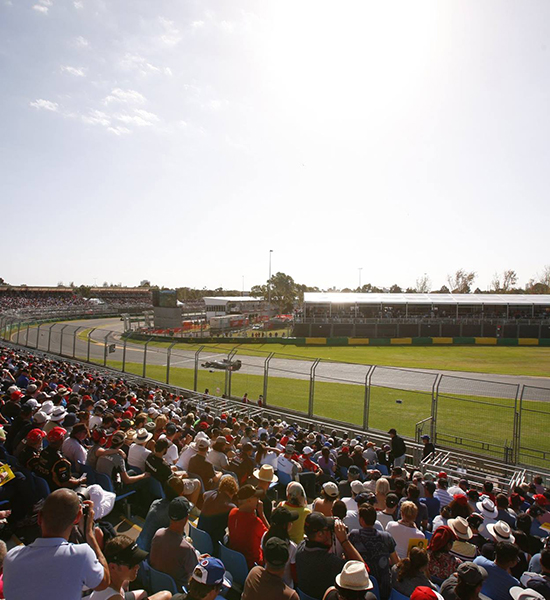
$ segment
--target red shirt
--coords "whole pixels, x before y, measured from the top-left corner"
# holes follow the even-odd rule
[[[228,519],[229,539],[229,547],[234,550],[242,553],[246,558],[249,569],[253,567],[255,562],[263,566],[263,555],[261,547],[261,541],[262,537],[267,530],[262,520],[252,513],[241,511],[237,508],[234,508],[230,511]]]

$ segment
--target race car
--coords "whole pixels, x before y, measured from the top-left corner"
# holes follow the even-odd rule
[[[228,359],[224,359],[220,360],[207,361],[201,364],[202,367],[208,369],[213,370],[213,369],[233,371],[238,371],[241,367],[242,363],[238,359],[233,361]]]

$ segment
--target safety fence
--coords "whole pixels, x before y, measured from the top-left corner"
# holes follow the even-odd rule
[[[438,446],[454,448],[504,461],[508,464],[547,468],[550,458],[550,388],[504,382],[488,375],[469,378],[444,373],[305,358],[292,355],[292,348],[286,348],[284,354],[248,347],[240,348],[230,344],[208,345],[133,339],[132,335],[122,336],[121,332],[67,323],[31,323],[0,315],[0,334],[3,339],[26,347],[109,367],[165,383],[229,398],[246,399],[252,406],[261,400],[262,404],[298,412],[311,418],[326,418],[366,430],[384,432],[393,426],[404,436],[419,439],[426,432]]]

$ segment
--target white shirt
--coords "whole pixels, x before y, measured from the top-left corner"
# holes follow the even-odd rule
[[[145,470],[145,462],[147,458],[151,453],[151,451],[145,448],[145,446],[135,443],[134,443],[129,447],[128,458],[128,465],[131,467],[136,467],[143,471]]]
[[[277,470],[292,476],[298,469],[297,469],[295,461],[287,458],[283,455],[279,455],[277,462]]]
[[[197,451],[190,446],[183,449],[178,460],[176,464],[181,470],[187,471],[188,469],[189,462],[192,457],[197,454]]]
[[[352,511],[357,510],[357,503],[354,498],[348,497],[343,497],[342,500],[346,506],[346,507],[348,511]]]
[[[275,472],[277,470],[278,466],[278,457],[277,453],[272,451],[268,451],[264,456],[261,461],[260,464],[262,465],[266,464],[272,466]]]
[[[7,599],[55,598],[55,600],[73,600],[81,598],[83,586],[94,589],[103,581],[104,569],[89,544],[72,544],[61,538],[38,538],[32,544],[25,546],[18,546],[9,551],[4,560],[4,594]]]
[[[178,447],[171,441],[167,440],[169,444],[167,451],[164,457],[167,462],[171,465],[175,463],[178,459],[179,453]],[[162,434],[158,439],[166,439],[166,435]]]
[[[397,554],[400,559],[407,557],[409,540],[412,538],[417,539],[426,539],[423,533],[415,527],[410,527],[403,525],[396,521],[392,521],[387,524],[386,531],[391,534],[396,543],[396,550]]]
[[[87,458],[87,451],[77,439],[72,438],[68,437],[64,441],[62,445],[62,454],[70,461],[76,464],[77,463],[86,464]]]
[[[206,460],[210,463],[216,468],[222,470],[220,469],[229,470],[229,463],[226,454],[220,451],[215,450],[211,450],[207,455]]]
[[[97,427],[101,426],[102,422],[102,417],[97,415],[92,415],[89,420],[89,427],[90,431]]]

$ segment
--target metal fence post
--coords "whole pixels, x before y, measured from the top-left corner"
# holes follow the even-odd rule
[[[50,352],[51,342],[51,336],[52,330],[55,325],[55,322],[54,324],[50,324],[48,336],[48,339],[47,352]]]
[[[29,337],[30,327],[30,323],[28,323],[27,326],[26,332],[25,347],[29,347]]]
[[[314,394],[315,372],[316,368],[319,363],[321,359],[316,359],[312,365],[310,369],[310,379],[309,394],[308,413],[308,417],[312,419],[314,412]]]
[[[514,427],[515,431],[514,440],[514,461],[516,465],[521,462],[521,432],[523,405],[523,401],[525,385],[519,386],[518,392],[516,395],[516,409],[514,421]]]
[[[60,347],[59,352],[60,356],[63,356],[63,335],[64,331],[67,326],[68,325],[63,325],[60,332]]]
[[[108,339],[111,333],[110,330],[105,337],[104,340],[104,355],[103,366],[106,367],[107,365],[107,347]]]
[[[36,347],[35,347],[38,351],[40,340],[40,331],[42,324],[40,323],[37,328],[37,334]]]
[[[153,336],[152,336],[145,342],[144,349],[143,362],[143,366],[142,377],[145,378],[146,376],[146,365],[147,351],[148,345],[153,338]]]
[[[16,343],[19,344],[20,333],[21,327],[21,321],[18,321],[18,325],[17,334]]]
[[[173,342],[168,348],[167,350],[167,354],[166,375],[166,384],[169,385],[170,373],[171,353],[172,349],[177,342]]]
[[[224,393],[226,397],[231,397],[231,380],[232,372],[230,368],[225,369],[225,386]],[[237,350],[232,350],[228,355],[228,361],[232,361],[233,358],[237,352]]]
[[[4,337],[3,336],[3,327],[5,318],[4,316],[0,316],[0,338]]]
[[[199,347],[199,348],[195,353],[194,377],[194,390],[196,393],[198,386],[198,375],[199,357],[200,353],[201,353],[205,346],[204,345]]]
[[[444,375],[438,374],[432,386],[432,399],[431,416],[432,418],[430,431],[430,435],[432,443],[436,444],[437,428],[437,415],[438,405],[439,391],[440,383]]]
[[[268,356],[264,362],[264,370],[263,393],[263,407],[267,406],[268,381],[269,371],[269,364],[275,353],[271,352]]]
[[[364,400],[363,423],[363,429],[368,431],[369,425],[370,399],[371,381],[376,365],[371,365],[365,377],[365,393]]]
[[[78,328],[74,331],[73,338],[73,346],[72,357],[75,358],[76,358],[76,343],[77,335],[78,331],[83,327],[76,327]]]
[[[88,332],[87,341],[87,361],[89,364],[90,360],[90,349],[91,339],[91,335],[95,330],[97,328],[93,328]]]
[[[123,374],[125,371],[126,357],[127,339],[131,337],[132,333],[131,331],[128,335],[124,334],[123,337],[123,348],[122,369]]]

